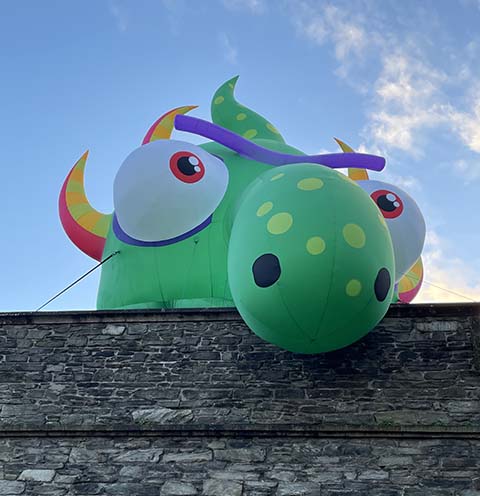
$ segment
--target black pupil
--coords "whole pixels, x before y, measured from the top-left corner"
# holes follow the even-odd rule
[[[180,172],[185,175],[187,176],[191,176],[197,173],[195,169],[195,165],[193,165],[190,161],[193,157],[189,156],[185,156],[180,158],[179,158],[177,162],[177,166]]]
[[[377,198],[377,204],[380,209],[387,212],[392,212],[398,207],[394,205],[395,200],[392,201],[387,198],[387,195],[382,195]]]

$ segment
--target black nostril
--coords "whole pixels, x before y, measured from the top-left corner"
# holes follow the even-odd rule
[[[381,268],[378,273],[374,285],[374,289],[376,297],[379,302],[383,302],[385,299],[389,291],[391,283],[391,279],[389,271],[385,268]]]
[[[265,288],[274,284],[279,278],[281,274],[281,269],[278,257],[272,254],[264,254],[257,258],[253,264],[252,269],[255,282],[259,287]]]

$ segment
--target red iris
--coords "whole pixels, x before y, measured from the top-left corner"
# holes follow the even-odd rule
[[[200,181],[203,177],[205,173],[205,168],[201,160],[194,153],[187,151],[181,151],[174,154],[170,159],[170,168],[175,177],[186,183],[194,183]]]
[[[400,216],[403,211],[404,206],[402,201],[399,196],[395,193],[391,191],[387,190],[377,190],[370,195],[373,200],[377,205],[380,209],[384,217],[388,219],[392,219]]]

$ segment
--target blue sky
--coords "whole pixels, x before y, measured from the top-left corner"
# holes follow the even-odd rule
[[[0,219],[3,235],[0,250],[0,310],[33,310],[96,263],[75,248],[63,232],[57,214],[57,196],[67,172],[86,149],[91,149],[85,183],[90,201],[98,210],[112,211],[112,180],[123,159],[138,146],[151,123],[164,112],[178,105],[200,105],[194,115],[209,119],[210,99],[218,85],[238,73],[237,98],[275,123],[289,143],[310,153],[336,150],[332,137],[339,137],[357,149],[383,154],[388,160],[384,178],[405,188],[417,201],[425,215],[428,231],[425,255],[426,280],[480,301],[480,226],[478,202],[480,182],[480,1],[352,0],[347,1],[279,0],[85,0],[81,2],[3,0],[0,6],[1,121],[0,128],[3,211]],[[49,306],[48,310],[94,308],[99,274],[91,276]],[[462,301],[457,297],[425,284],[419,301]]]

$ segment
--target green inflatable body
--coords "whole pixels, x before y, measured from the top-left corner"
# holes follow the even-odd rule
[[[236,77],[220,87],[212,99],[212,121],[264,150],[297,162],[280,166],[221,144],[222,139],[197,146],[168,139],[178,117],[193,107],[182,107],[165,114],[151,127],[141,147],[127,157],[116,178],[114,188],[115,212],[111,215],[100,214],[90,206],[84,192],[83,181],[86,154],[77,162],[66,180],[60,196],[60,216],[67,234],[84,252],[99,260],[118,250],[119,254],[103,265],[97,303],[98,309],[218,307],[236,306],[251,329],[260,337],[285,349],[302,353],[318,353],[347,346],[365,335],[384,315],[392,298],[394,266],[392,245],[388,229],[375,203],[354,181],[327,167],[311,163],[313,159],[287,144],[272,124],[236,101],[233,94]],[[177,233],[175,215],[181,225]],[[205,182],[207,190],[198,189]],[[151,198],[151,191],[159,192]]]

